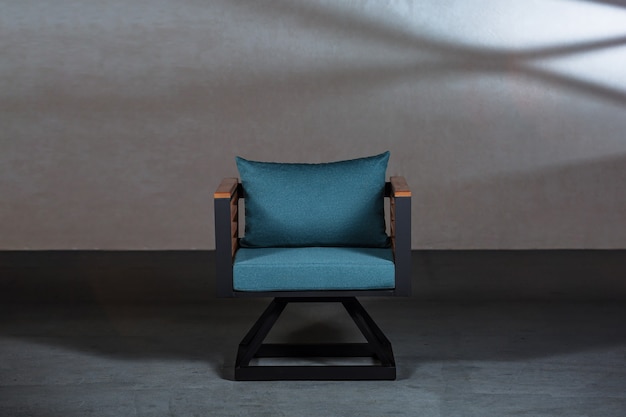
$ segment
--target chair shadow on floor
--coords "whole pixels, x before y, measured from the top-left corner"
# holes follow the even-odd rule
[[[392,340],[398,361],[398,379],[410,379],[424,363],[455,361],[520,361],[590,350],[626,345],[626,335],[623,331],[623,324],[626,320],[626,306],[619,302],[486,302],[430,302],[408,299],[404,302],[375,300],[364,303]],[[154,359],[191,361],[208,363],[216,377],[232,380],[237,343],[258,314],[265,308],[264,300],[215,301],[212,305],[44,305],[5,304],[2,308],[2,323],[0,327],[0,338],[16,338],[30,343],[47,345],[107,357],[127,360]],[[320,309],[311,311],[293,311],[284,323],[278,322],[276,330],[267,337],[275,341],[297,343],[321,337],[343,341],[355,340],[360,335],[338,311]]]

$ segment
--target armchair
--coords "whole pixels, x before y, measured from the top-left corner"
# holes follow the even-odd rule
[[[237,163],[241,178],[224,178],[214,193],[216,248],[216,289],[218,297],[273,297],[271,303],[240,343],[235,365],[235,380],[322,380],[395,379],[396,369],[391,343],[356,298],[363,296],[409,296],[411,292],[410,252],[411,248],[411,192],[403,177],[396,176],[384,181],[389,152],[371,157],[323,164],[286,164],[250,161],[237,157]],[[268,344],[263,341],[288,303],[307,303],[311,302],[333,302],[342,304],[365,338],[366,343],[298,344]],[[374,359],[374,365],[283,366],[250,364],[254,358],[369,357]],[[384,198],[389,200],[389,237],[386,232]],[[245,214],[245,232],[241,234],[240,225]],[[244,199],[245,211],[240,209],[240,201]]]

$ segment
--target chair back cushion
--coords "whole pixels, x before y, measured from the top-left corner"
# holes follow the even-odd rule
[[[244,191],[245,203],[245,234],[240,243],[242,247],[283,247],[328,246],[385,247],[390,243],[385,231],[384,204],[384,191],[389,151],[375,156],[336,162],[317,164],[264,162],[252,161],[237,157],[236,161]]]

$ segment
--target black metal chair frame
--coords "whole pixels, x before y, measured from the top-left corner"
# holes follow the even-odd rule
[[[233,290],[233,260],[239,245],[239,199],[245,198],[245,192],[237,178],[224,178],[214,195],[216,247],[216,289],[218,297],[242,298],[247,297],[273,297],[274,299],[241,341],[235,363],[235,380],[393,380],[396,376],[396,366],[391,343],[356,298],[363,296],[409,296],[411,292],[411,192],[403,177],[392,177],[385,187],[385,196],[390,202],[390,227],[395,266],[395,288],[387,290],[319,291],[281,291],[243,292]],[[307,303],[312,302],[330,302],[341,303],[365,338],[366,343],[272,344],[263,342],[288,303]],[[269,358],[363,358],[372,358],[374,363],[370,365],[256,365],[251,363],[254,359]]]

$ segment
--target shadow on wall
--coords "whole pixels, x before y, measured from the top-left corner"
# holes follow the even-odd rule
[[[279,0],[260,3],[249,0],[210,2],[188,0],[179,9],[198,16],[199,25],[186,25],[186,19],[163,8],[163,16],[124,20],[108,14],[94,25],[74,7],[77,22],[65,18],[38,27],[36,9],[27,13],[35,24],[8,30],[7,49],[13,56],[15,75],[5,79],[15,93],[0,100],[0,111],[9,110],[7,135],[15,138],[1,157],[8,158],[0,184],[5,199],[3,236],[8,248],[206,248],[212,246],[210,191],[222,176],[235,175],[231,155],[290,160],[354,157],[390,149],[411,185],[419,185],[420,199],[434,201],[431,210],[415,210],[416,216],[427,214],[427,223],[416,217],[416,247],[465,248],[478,236],[498,237],[488,248],[527,227],[541,241],[515,239],[504,247],[547,244],[551,236],[592,230],[571,222],[587,222],[590,199],[569,208],[580,215],[560,219],[566,202],[574,202],[576,190],[568,172],[539,172],[527,177],[499,177],[449,185],[429,172],[454,168],[472,158],[454,146],[470,130],[488,146],[499,147],[505,134],[513,130],[531,157],[540,156],[533,143],[524,143],[526,123],[545,123],[552,116],[544,108],[560,114],[560,120],[547,122],[556,132],[561,121],[574,121],[573,132],[587,123],[596,126],[608,120],[611,139],[615,143],[624,123],[618,118],[626,104],[626,88],[621,81],[616,86],[533,65],[539,61],[584,56],[588,53],[622,51],[626,45],[625,30],[589,39],[553,42],[537,37],[545,46],[517,50],[510,42],[494,48],[448,40],[390,12],[386,2],[377,17],[359,8],[368,2],[350,2],[350,11],[338,3]],[[525,219],[511,219],[510,226],[494,232],[485,222],[481,234],[471,222],[482,209],[507,222],[511,207],[520,210]],[[513,93],[533,88],[532,110],[518,115]],[[434,17],[455,9],[432,2],[428,7]],[[468,127],[472,111],[483,105],[486,110],[478,122]],[[582,240],[592,243],[618,232],[609,230]],[[547,203],[547,213],[536,213],[540,206],[528,207],[530,201]],[[488,120],[500,117],[506,108],[497,130],[489,130]],[[549,190],[561,186],[549,178],[561,178],[573,188]],[[432,152],[453,156],[440,161],[429,159]],[[419,242],[421,228],[431,228],[426,241]],[[566,151],[568,144],[554,145],[553,154]],[[46,37],[54,47],[28,40]],[[612,175],[596,168],[603,182]],[[599,122],[592,113],[607,109]],[[617,166],[606,168],[618,175],[624,173]],[[427,181],[444,182],[428,190]],[[555,232],[540,229],[554,222]],[[21,49],[32,46],[28,60]],[[63,14],[63,7],[53,6],[53,12]],[[586,191],[594,173],[583,182]],[[203,23],[212,18],[218,28]],[[465,207],[463,196],[473,196]],[[609,220],[600,227],[611,228]]]
[[[590,2],[604,4],[626,8],[626,0],[586,0],[584,1]]]
[[[548,84],[559,86],[622,105],[626,105],[626,90],[607,86],[572,76],[533,66],[536,61],[570,57],[626,46],[626,34],[604,39],[567,43],[555,46],[528,48],[524,50],[504,48],[483,48],[428,37],[414,33],[408,29],[382,20],[375,20],[364,15],[357,15],[311,3],[303,4],[280,0],[275,0],[264,5],[248,4],[256,13],[269,15],[278,21],[284,18],[296,20],[304,27],[313,28],[321,33],[326,31],[356,40],[375,51],[377,47],[391,48],[403,50],[409,59],[398,62],[389,61],[375,65],[360,64],[332,70],[314,69],[288,74],[269,74],[265,77],[250,77],[249,84],[239,85],[240,90],[230,85],[221,92],[227,97],[246,97],[249,105],[258,106],[270,97],[292,93],[295,87],[306,95],[316,93],[322,95],[334,92],[345,92],[374,88],[379,85],[399,80],[425,76],[431,79],[444,76],[477,73],[514,73],[527,76]],[[603,3],[624,4],[616,1]],[[240,99],[237,104],[246,104]],[[414,55],[414,61],[409,60]]]
[[[567,241],[581,242],[582,248],[609,249],[619,249],[621,228],[626,222],[626,196],[622,190],[626,180],[626,154],[607,159],[577,163],[525,173],[496,175],[490,178],[480,178],[419,190],[420,199],[416,200],[416,212],[433,212],[432,207],[437,207],[437,221],[422,221],[418,215],[414,217],[414,227],[426,236],[440,236],[440,241],[413,242],[420,247],[446,247],[454,243],[458,247],[490,249],[489,244],[511,241],[513,235],[519,246],[511,249],[559,249],[560,242]],[[463,236],[461,232],[468,221],[474,224],[477,232],[471,236]],[[463,206],[452,203],[463,200]],[[496,246],[491,249],[507,246]]]
[[[533,66],[537,60],[568,57],[626,46],[626,35],[584,42],[574,42],[556,46],[529,48],[525,50],[477,47],[429,37],[388,21],[348,12],[318,4],[274,0],[261,4],[244,1],[229,3],[228,6],[252,9],[256,15],[266,15],[274,21],[289,19],[298,23],[300,28],[313,30],[311,37],[327,32],[352,42],[351,46],[374,52],[388,49],[404,52],[399,61],[361,60],[355,64],[337,62],[333,67],[290,68],[288,63],[285,70],[274,68],[268,70],[248,64],[227,72],[217,73],[207,80],[206,68],[176,67],[176,89],[167,93],[168,100],[160,100],[152,96],[142,97],[130,96],[120,89],[121,85],[111,85],[108,94],[81,96],[61,85],[48,85],[45,93],[36,102],[14,98],[4,102],[5,107],[15,110],[41,109],[51,111],[60,104],[83,111],[123,112],[123,108],[133,108],[141,111],[167,114],[197,112],[201,114],[214,113],[218,116],[229,118],[272,110],[271,105],[285,106],[287,112],[294,103],[294,94],[296,90],[303,106],[311,100],[331,94],[365,91],[400,80],[413,80],[417,77],[427,77],[432,80],[442,77],[464,74],[497,73],[524,75],[545,83],[559,86],[626,106],[626,91]],[[294,55],[307,56],[305,47]],[[624,2],[598,2],[620,5]],[[118,97],[125,100],[121,109]]]

